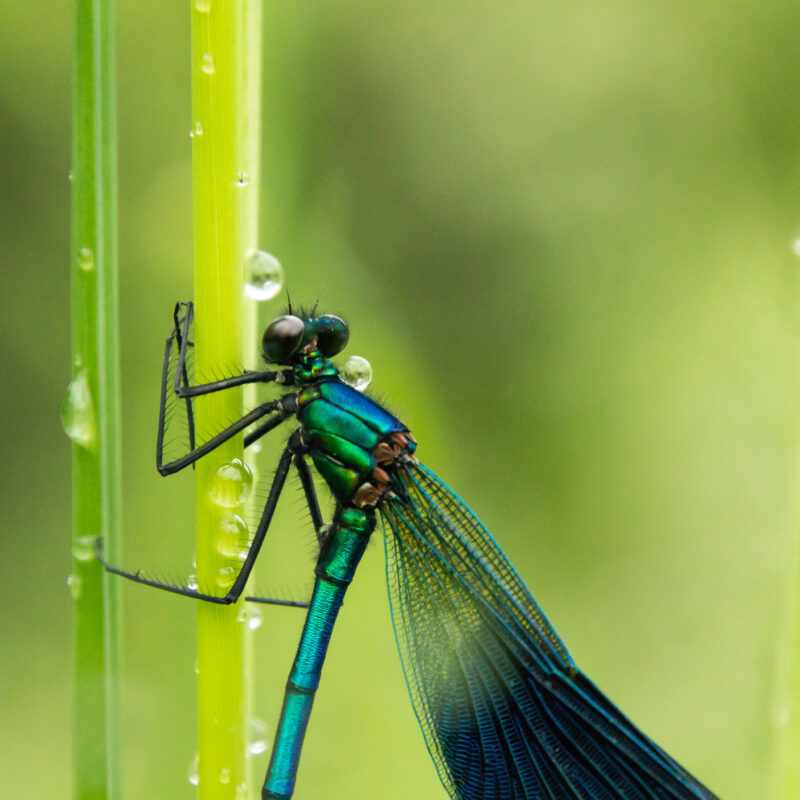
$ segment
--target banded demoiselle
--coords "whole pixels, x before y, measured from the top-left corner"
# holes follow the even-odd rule
[[[290,311],[269,324],[261,340],[264,361],[284,369],[244,372],[196,386],[190,380],[192,304],[177,305],[165,350],[157,449],[158,470],[165,475],[177,472],[243,431],[245,448],[292,417],[299,422],[280,457],[267,501],[238,574],[225,595],[192,586],[171,584],[108,564],[95,547],[106,568],[132,580],[209,602],[229,604],[240,598],[265,538],[277,502],[292,466],[297,471],[319,542],[313,592],[309,604],[246,596],[247,600],[308,606],[307,615],[288,683],[261,799],[287,800],[293,795],[303,741],[333,627],[348,587],[380,516],[385,538],[387,582],[396,639],[412,703],[427,746],[446,791],[453,800],[713,800],[716,796],[631,723],[575,664],[562,641],[492,536],[461,498],[417,459],[417,444],[408,427],[376,402],[343,381],[331,360],[348,344],[349,328],[339,316]],[[256,408],[201,444],[196,443],[193,397],[252,383],[279,384],[293,390]],[[176,404],[186,424],[186,448],[174,461],[163,460],[169,406]],[[325,481],[336,503],[332,524],[324,524],[307,457]]]

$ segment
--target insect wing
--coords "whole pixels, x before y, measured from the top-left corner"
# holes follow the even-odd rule
[[[440,777],[453,800],[714,800],[714,795],[643,734],[576,668],[559,637],[491,535],[460,498],[425,467],[407,464],[398,470],[394,487],[397,497],[382,507],[387,557],[387,579],[395,632],[412,703]]]

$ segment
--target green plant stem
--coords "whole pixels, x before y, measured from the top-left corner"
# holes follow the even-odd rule
[[[260,178],[262,39],[263,7],[262,0],[243,0],[241,7],[243,29],[246,33],[244,61],[243,92],[246,110],[243,133],[243,151],[245,159],[245,170],[250,176],[243,203],[243,231],[245,256],[259,247],[258,234]],[[244,711],[247,719],[253,718],[255,711],[255,631],[246,625],[244,649]],[[243,362],[250,368],[256,368],[258,357],[258,318],[255,301],[248,299],[243,305]],[[251,799],[259,795],[253,759],[246,758],[246,781]],[[245,408],[253,408],[257,403],[257,389],[252,385],[244,388]],[[249,499],[248,518],[255,519],[255,497]],[[256,468],[254,452],[246,462],[252,469]],[[245,732],[248,745],[250,730],[246,726]]]
[[[117,274],[116,151],[113,18],[113,0],[76,0],[73,93],[71,309],[72,382],[65,406],[65,424],[73,442],[73,570],[71,581],[74,599],[73,797],[80,800],[120,797],[118,726],[119,604],[118,586],[92,557],[91,542],[100,535],[108,558],[118,560],[120,516],[120,403]]]
[[[207,380],[217,371],[241,362],[242,302],[246,195],[252,191],[243,139],[249,110],[243,81],[246,52],[241,2],[234,0],[195,0],[192,11],[192,71],[194,250],[195,341],[196,347],[195,376]],[[246,783],[245,744],[244,626],[237,619],[240,607],[198,604],[199,800],[233,800]],[[227,493],[222,503],[212,500],[213,488],[226,483],[217,471],[242,457],[242,437],[236,437],[199,462],[196,471],[197,517],[197,566],[199,584],[226,588],[227,573],[241,565],[220,553],[222,526],[242,510]],[[196,407],[198,432],[217,430],[221,421],[232,420],[242,414],[242,393],[237,389],[202,397]]]

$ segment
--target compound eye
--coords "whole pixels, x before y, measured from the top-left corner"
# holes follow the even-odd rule
[[[286,315],[273,320],[265,331],[262,338],[262,354],[266,362],[281,364],[289,364],[291,358],[299,348],[303,338],[305,326],[301,319],[292,315]]]
[[[346,323],[338,316],[331,314],[326,314],[317,318],[315,327],[318,338],[318,346],[322,354],[327,358],[334,356],[345,348],[349,339],[349,329]]]

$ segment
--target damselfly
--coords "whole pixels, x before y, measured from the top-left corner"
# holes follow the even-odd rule
[[[285,368],[263,372],[247,371],[208,383],[192,385],[187,364],[191,348],[192,304],[178,305],[165,351],[157,450],[158,470],[165,475],[179,471],[243,431],[245,448],[288,419],[298,421],[280,458],[267,500],[239,572],[224,594],[198,587],[171,584],[108,564],[96,548],[106,568],[133,580],[213,603],[232,603],[241,596],[265,538],[277,502],[292,466],[297,471],[320,545],[311,600],[287,687],[261,798],[289,798],[293,795],[302,744],[334,623],[378,517],[382,520],[386,550],[386,573],[396,640],[414,709],[442,783],[453,800],[713,800],[715,795],[637,729],[576,666],[561,640],[494,539],[463,501],[416,458],[417,444],[406,425],[373,400],[342,381],[331,359],[345,348],[350,332],[338,316],[289,312],[273,321],[262,336],[262,354],[266,363]],[[252,383],[279,384],[293,390],[259,406],[201,444],[196,443],[194,397]],[[163,459],[170,395],[187,422],[187,450],[172,462]],[[336,501],[332,524],[324,523],[307,458],[311,460]]]

